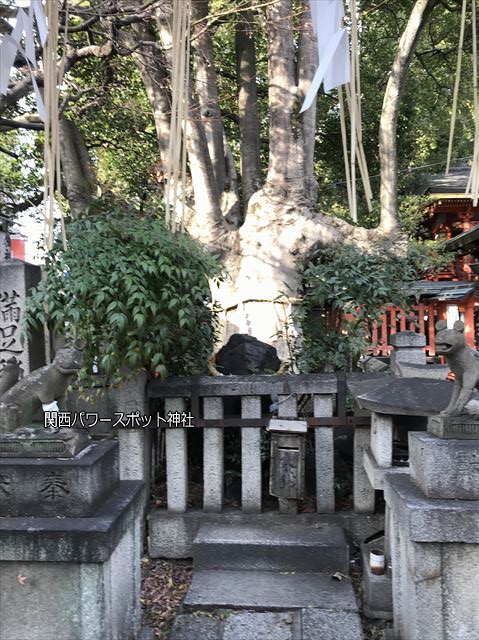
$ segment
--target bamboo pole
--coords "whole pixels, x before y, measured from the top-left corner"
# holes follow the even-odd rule
[[[168,150],[168,160],[166,169],[167,181],[165,192],[165,222],[172,231],[176,231],[176,207],[178,195],[180,176],[182,180],[182,220],[180,224],[183,224],[185,213],[186,144],[189,91],[189,61],[191,6],[191,0],[174,0],[173,9],[172,70],[172,102],[169,145]]]
[[[357,27],[356,0],[351,0],[350,4],[351,14],[351,53],[350,76],[350,90],[351,94],[350,107],[350,123],[351,129],[350,133],[351,139],[350,144],[351,176],[352,207],[351,214],[353,221],[357,223],[357,204],[356,181],[356,157],[357,135],[356,123],[357,117],[356,88],[356,69],[357,67],[356,58],[358,54],[357,47]]]
[[[347,136],[345,114],[345,105],[342,87],[341,85],[337,87],[338,93],[338,97],[340,109],[340,122],[342,142],[344,162],[345,166],[345,173],[349,210],[352,211],[352,199],[351,178],[347,144]]]
[[[458,54],[456,66],[456,72],[453,99],[452,111],[450,127],[449,140],[446,167],[446,175],[448,175],[450,168],[451,159],[456,120],[459,88],[461,73],[462,59],[464,38],[467,0],[463,0],[462,9],[460,31],[458,50]]]
[[[478,62],[477,55],[478,51],[477,44],[477,27],[476,4],[476,0],[472,0],[472,28],[473,82],[473,96],[474,112],[475,132],[473,158],[466,193],[471,193],[473,200],[473,206],[477,206],[479,198],[479,112],[478,89]]]

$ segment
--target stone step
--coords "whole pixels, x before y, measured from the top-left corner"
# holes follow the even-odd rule
[[[304,573],[315,572],[333,573],[337,571],[349,574],[349,549],[342,529],[335,526],[276,525],[272,526],[250,525],[231,526],[227,525],[203,525],[199,530],[193,542],[193,554],[195,570],[213,570],[217,569],[234,570],[281,571],[295,571]]]
[[[298,573],[290,572],[278,573],[257,571],[203,570],[194,572],[190,587],[183,603],[184,611],[201,610],[210,610],[216,608],[262,610],[280,610],[316,607],[327,609],[357,612],[357,604],[350,579],[336,580],[329,575],[316,573]]]
[[[318,609],[304,609],[299,611],[275,612],[243,612],[233,611],[223,612],[221,616],[214,617],[198,614],[180,614],[175,620],[169,640],[333,640],[362,640],[361,622],[358,613]]]

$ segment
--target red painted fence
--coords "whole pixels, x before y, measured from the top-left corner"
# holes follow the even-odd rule
[[[430,356],[435,356],[435,322],[439,319],[437,307],[432,304],[425,304],[421,303],[412,307],[411,313],[406,313],[395,307],[388,307],[386,312],[382,317],[380,321],[373,323],[371,334],[371,346],[368,352],[373,355],[389,356],[391,351],[390,342],[390,336],[400,331],[409,330],[421,333],[426,336],[426,354]]]

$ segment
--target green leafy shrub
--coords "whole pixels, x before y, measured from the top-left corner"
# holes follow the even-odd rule
[[[151,374],[165,377],[170,374],[204,373],[215,341],[216,311],[212,305],[208,278],[219,279],[219,268],[215,259],[186,233],[171,233],[160,218],[101,206],[70,223],[67,228],[68,248],[64,251],[59,241],[46,257],[44,279],[31,293],[27,301],[25,328],[26,334],[38,323],[46,323],[52,331],[65,335],[67,341],[79,340],[84,344],[85,376],[95,363],[113,382],[121,380],[121,370],[146,368]]]
[[[297,310],[297,319],[302,332],[302,338],[295,347],[295,356],[298,368],[304,372],[318,372],[330,367],[336,370],[352,370],[360,355],[365,353],[370,343],[370,332],[373,322],[379,320],[386,307],[393,305],[408,313],[415,301],[411,296],[411,283],[420,279],[424,272],[440,265],[441,261],[428,249],[410,244],[406,256],[396,256],[383,250],[367,253],[351,245],[342,244],[314,251],[300,265],[304,294]]]

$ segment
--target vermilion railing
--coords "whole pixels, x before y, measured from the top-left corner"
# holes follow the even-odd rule
[[[426,335],[426,346],[425,350],[427,355],[431,356],[435,356],[435,323],[438,319],[438,311],[433,304],[425,304],[421,303],[412,307],[410,313],[405,313],[401,309],[394,307],[388,307],[386,313],[383,314],[379,322],[374,322],[371,331],[371,346],[368,352],[373,355],[389,356],[391,351],[390,340],[390,336],[400,331],[410,330]]]

